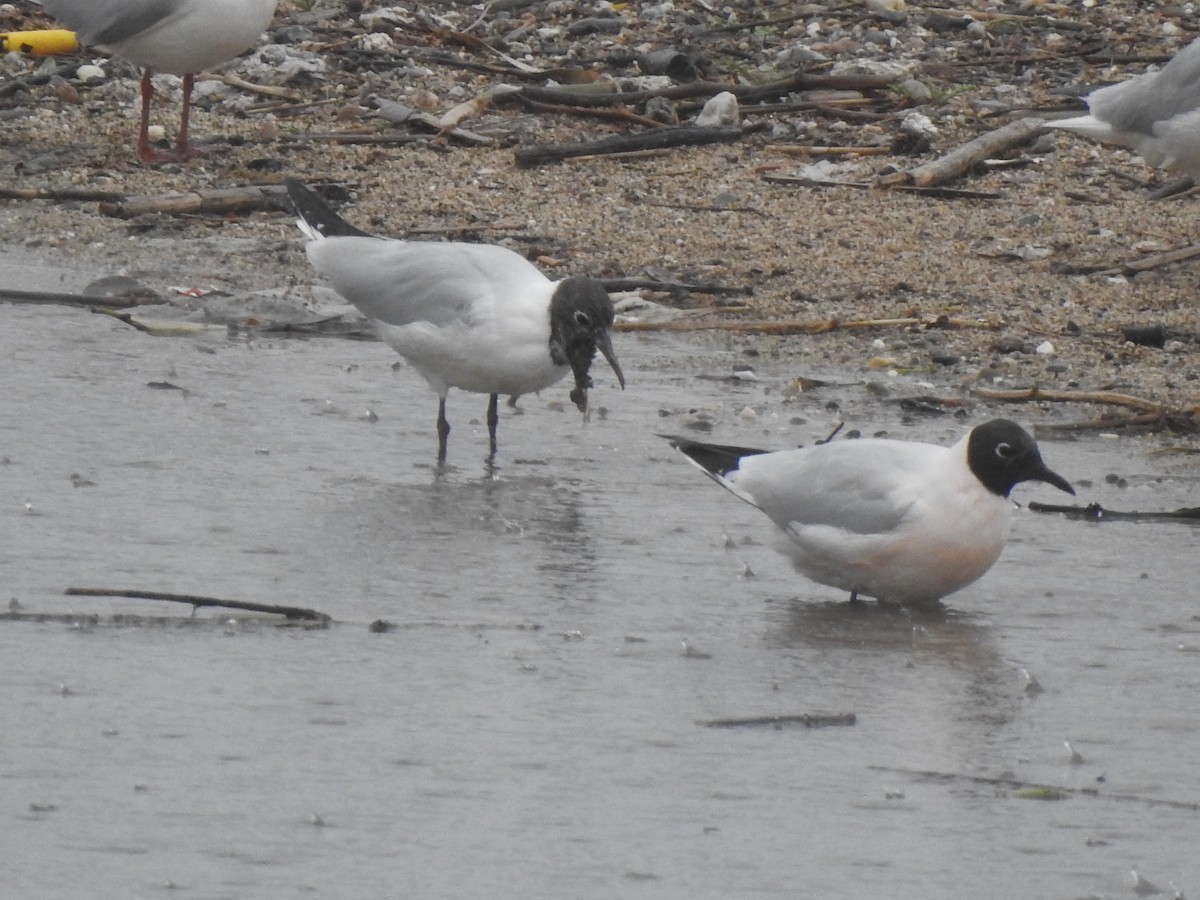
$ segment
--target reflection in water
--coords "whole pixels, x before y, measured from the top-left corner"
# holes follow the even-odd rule
[[[1008,725],[1016,714],[1021,697],[1016,668],[1002,658],[995,645],[993,628],[971,615],[940,606],[912,609],[890,604],[841,601],[818,603],[792,602],[771,641],[779,647],[835,652],[831,660],[861,674],[864,667],[886,680],[895,669],[895,657],[900,654],[914,674],[912,695],[897,694],[897,702],[910,705],[908,711],[913,714],[933,700],[942,710],[929,723],[970,722],[976,732],[981,723],[988,729]],[[880,690],[898,690],[896,685],[879,684]],[[848,655],[846,651],[863,651]]]
[[[949,664],[976,667],[989,665],[996,657],[990,645],[990,629],[976,622],[972,616],[940,606],[913,608],[870,602],[831,601],[818,603],[792,603],[776,639],[782,646],[820,648],[855,648],[936,657]]]
[[[339,500],[320,497],[322,531],[341,536],[339,551],[352,557],[358,568],[374,573],[374,580],[402,584],[406,603],[421,598],[502,600],[529,599],[544,607],[546,600],[565,601],[593,597],[601,578],[596,572],[597,558],[584,510],[585,492],[577,481],[541,476],[462,478],[443,474],[421,483],[383,485],[355,480],[356,490],[339,490]],[[364,589],[388,590],[386,585],[374,584]]]

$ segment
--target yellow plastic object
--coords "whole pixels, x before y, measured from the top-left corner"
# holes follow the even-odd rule
[[[74,32],[60,29],[19,32],[0,33],[0,52],[14,51],[40,55],[53,55],[73,52],[81,48]]]

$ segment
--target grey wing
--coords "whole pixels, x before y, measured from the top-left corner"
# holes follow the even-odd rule
[[[85,42],[101,44],[118,43],[149,28],[159,21],[174,14],[183,0],[41,0],[45,10],[65,25],[80,34]]]
[[[1200,39],[1187,46],[1159,71],[1142,74],[1124,82],[1098,90],[1088,96],[1087,100],[1091,114],[1107,122],[1116,130],[1154,134],[1154,125],[1200,107]]]
[[[312,241],[305,248],[314,267],[328,277],[335,290],[371,318],[390,325],[403,326],[420,320],[441,326],[475,316],[505,299],[545,292],[550,282],[539,270],[520,255],[496,245],[402,241],[367,237],[337,237]]]
[[[799,525],[824,525],[859,534],[872,534],[890,531],[901,523],[919,495],[923,471],[943,448],[922,444],[885,440],[844,441],[803,449],[747,458],[732,479],[781,529]]]

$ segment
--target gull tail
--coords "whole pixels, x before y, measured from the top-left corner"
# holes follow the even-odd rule
[[[673,447],[679,450],[691,463],[699,468],[713,480],[744,501],[757,508],[758,504],[728,476],[736,474],[742,459],[751,456],[766,454],[771,451],[759,449],[699,442],[680,436],[660,434],[659,436],[669,441]]]
[[[289,198],[299,218],[297,224],[301,231],[312,241],[328,237],[343,237],[347,236],[372,237],[369,233],[359,230],[344,220],[312,190],[296,179],[288,178],[285,182]]]
[[[1080,116],[1055,120],[1049,120],[1045,122],[1046,127],[1071,131],[1104,143],[1122,143],[1120,136],[1110,124],[1090,114]]]

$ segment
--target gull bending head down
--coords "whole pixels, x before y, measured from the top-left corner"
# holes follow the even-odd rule
[[[1200,180],[1200,38],[1187,46],[1161,68],[1094,91],[1085,97],[1090,112],[1083,116],[1047,122],[1047,126],[1072,131],[1102,142],[1134,149],[1149,164]]]
[[[609,362],[623,390],[625,379],[612,347],[610,334],[615,314],[612,301],[600,281],[580,276],[554,282],[518,253],[498,245],[457,242],[408,241],[371,236],[344,221],[312,191],[294,179],[287,180],[288,194],[300,218],[298,225],[309,240],[305,249],[311,265],[328,279],[334,289],[370,319],[379,335],[419,372],[438,395],[438,464],[444,464],[450,427],[446,417],[446,397],[450,388],[488,394],[489,463],[495,458],[498,395],[518,396],[547,388],[571,372],[575,381],[569,397],[586,416],[591,363],[597,351]]]

